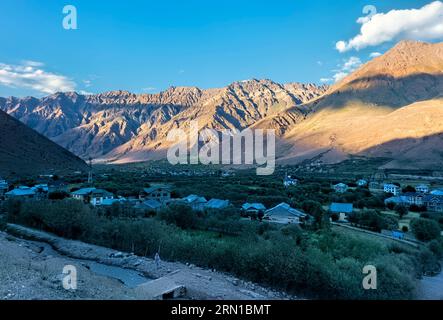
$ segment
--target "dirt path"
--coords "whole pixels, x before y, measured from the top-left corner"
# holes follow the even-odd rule
[[[43,247],[31,241],[27,241],[10,236],[0,231],[0,300],[48,300],[71,299],[75,300],[80,299],[103,299],[107,300],[120,299],[126,300],[136,298],[137,297],[120,282],[114,279],[97,275],[75,260],[44,252]],[[64,289],[62,285],[63,269],[67,265],[74,265],[78,271],[78,290],[74,291],[68,291]]]
[[[162,262],[158,268],[154,260],[120,252],[106,248],[75,241],[68,240],[54,236],[50,234],[15,225],[9,225],[8,232],[30,240],[20,240],[4,234],[0,237],[0,253],[5,247],[9,253],[0,255],[0,265],[8,265],[7,270],[15,268],[19,270],[12,281],[3,281],[7,276],[8,272],[0,273],[0,299],[8,295],[9,291],[14,291],[12,298],[23,299],[51,299],[55,298],[66,299],[74,298],[81,299],[140,299],[135,290],[126,286],[116,279],[99,275],[85,267],[85,260],[93,261],[104,265],[133,270],[150,279],[166,278],[186,287],[187,291],[186,298],[193,299],[236,300],[271,299],[295,299],[285,294],[267,289],[252,283],[243,281],[226,274],[180,263]],[[65,264],[79,265],[78,275],[84,282],[79,284],[80,291],[75,293],[66,292],[61,286],[61,272]],[[40,241],[48,244],[60,255],[55,257],[40,249],[31,241]],[[23,283],[23,274],[32,279],[32,283],[42,282],[42,286],[36,286],[32,291],[20,290],[22,285],[31,287],[31,283]],[[33,268],[26,269],[30,263]]]
[[[418,290],[418,298],[421,300],[443,300],[443,271],[440,274],[434,277],[424,277],[420,282]],[[441,263],[443,266],[443,261]]]

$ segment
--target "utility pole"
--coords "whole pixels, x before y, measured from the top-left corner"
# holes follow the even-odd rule
[[[88,182],[89,185],[92,186],[93,182],[92,164],[92,159],[90,156],[89,161],[89,167]]]

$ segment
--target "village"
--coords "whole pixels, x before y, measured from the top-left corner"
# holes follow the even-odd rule
[[[131,253],[150,261],[159,253],[163,261],[182,263],[183,268],[193,264],[210,272],[216,269],[234,276],[292,294],[312,297],[319,294],[323,297],[348,296],[369,297],[367,292],[353,291],[361,282],[361,268],[376,256],[380,264],[392,268],[408,268],[408,276],[398,278],[398,271],[392,271],[383,290],[374,293],[378,297],[413,298],[414,279],[423,275],[435,275],[440,272],[441,240],[443,221],[443,185],[439,177],[428,179],[424,176],[397,176],[377,170],[371,173],[342,174],[339,167],[334,168],[335,172],[313,172],[311,165],[306,168],[278,166],[273,176],[257,176],[254,169],[236,170],[230,168],[199,166],[168,166],[161,162],[123,166],[90,166],[89,172],[74,172],[63,175],[47,172],[35,177],[9,177],[0,181],[0,222],[7,221],[9,231],[24,227],[47,232],[66,240],[71,239],[116,250],[111,259],[118,260]],[[352,258],[353,274],[341,291],[335,283],[341,280],[340,273],[347,269]],[[325,275],[333,269],[336,275],[323,282],[313,282],[308,274]],[[304,271],[285,274],[284,269],[286,264]],[[407,256],[406,260],[400,259],[398,255]]]
[[[180,196],[176,191],[172,182],[147,182],[148,187],[132,190],[132,194],[123,196],[96,185],[103,185],[115,172],[98,174],[94,182],[92,168],[85,182],[70,183],[56,176],[49,174],[39,176],[36,184],[30,186],[14,184],[0,178],[0,201],[14,200],[41,200],[45,199],[56,200],[71,198],[90,206],[103,208],[121,205],[133,208],[141,216],[153,216],[158,211],[171,206],[186,206],[197,212],[231,209],[235,210],[241,218],[279,224],[302,225],[312,224],[314,219],[312,211],[303,210],[303,205],[295,206],[284,201],[277,203],[273,201],[265,203],[236,199],[227,199],[209,198],[199,194],[191,194]],[[374,174],[366,179],[362,178],[352,182],[330,184],[330,190],[321,192],[332,196],[330,202],[319,201],[330,223],[344,226],[349,225],[366,230],[376,231],[397,239],[416,240],[411,232],[410,221],[415,218],[435,216],[441,227],[443,220],[443,187],[431,188],[430,184],[422,181],[402,185],[397,182],[388,181],[386,175]],[[156,170],[153,175],[165,177],[169,175],[173,182],[177,177],[195,177],[202,180],[204,176],[224,180],[237,180],[235,171],[225,170],[220,172],[214,171],[204,173],[187,169],[168,172]],[[387,231],[360,223],[355,219],[359,212],[376,208],[383,216],[399,218],[393,227],[391,223]],[[284,192],[291,193],[303,187],[303,181],[288,173],[286,168],[280,186]],[[357,201],[346,201],[353,192],[363,192],[368,196],[378,197],[382,202],[375,205],[367,204],[362,205]],[[140,175],[144,180],[149,179],[150,174]]]

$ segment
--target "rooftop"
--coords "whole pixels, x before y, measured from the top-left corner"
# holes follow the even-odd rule
[[[212,199],[208,201],[206,205],[209,208],[214,208],[212,209],[223,208],[229,206],[229,200]]]
[[[336,213],[338,212],[343,213],[352,213],[353,211],[353,204],[347,203],[332,203],[330,206],[330,211]]]
[[[259,203],[244,203],[242,207],[243,210],[251,210],[249,209],[258,210],[266,210],[266,208],[263,204]]]
[[[269,215],[273,215],[273,212],[277,212],[277,213],[282,210],[285,211],[290,214],[296,216],[303,217],[307,216],[306,214],[296,209],[292,208],[289,204],[285,203],[280,203],[280,204],[266,211],[266,213],[269,217]]]
[[[73,195],[77,195],[84,196],[89,194],[95,190],[98,190],[95,188],[84,188],[80,189],[71,193]]]

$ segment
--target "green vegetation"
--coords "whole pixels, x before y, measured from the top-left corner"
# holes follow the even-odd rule
[[[7,214],[8,221],[48,231],[63,237],[75,239],[141,255],[151,256],[160,249],[162,259],[187,262],[232,273],[243,278],[307,297],[326,299],[402,299],[414,298],[415,278],[422,273],[425,261],[430,264],[436,260],[430,249],[423,254],[416,250],[403,246],[334,231],[329,228],[322,228],[315,231],[304,230],[296,226],[278,225],[242,220],[237,212],[230,210],[215,212],[197,213],[185,207],[172,207],[162,211],[154,218],[135,217],[129,209],[121,206],[105,209],[98,209],[74,200],[66,200],[29,202],[6,201],[1,210]],[[362,290],[362,269],[367,264],[376,265],[378,272],[379,290]],[[304,203],[309,210],[321,212],[315,203]],[[439,250],[433,242],[434,252]]]
[[[381,232],[383,230],[394,230],[398,229],[398,219],[394,217],[387,215],[382,215],[379,211],[375,210],[363,210],[358,212],[354,213],[349,216],[349,222],[354,225],[362,228],[377,232]]]
[[[439,225],[436,221],[433,220],[420,218],[421,219],[413,219],[410,224],[413,232],[415,236],[418,240],[427,242],[435,239],[439,239],[441,231]]]

